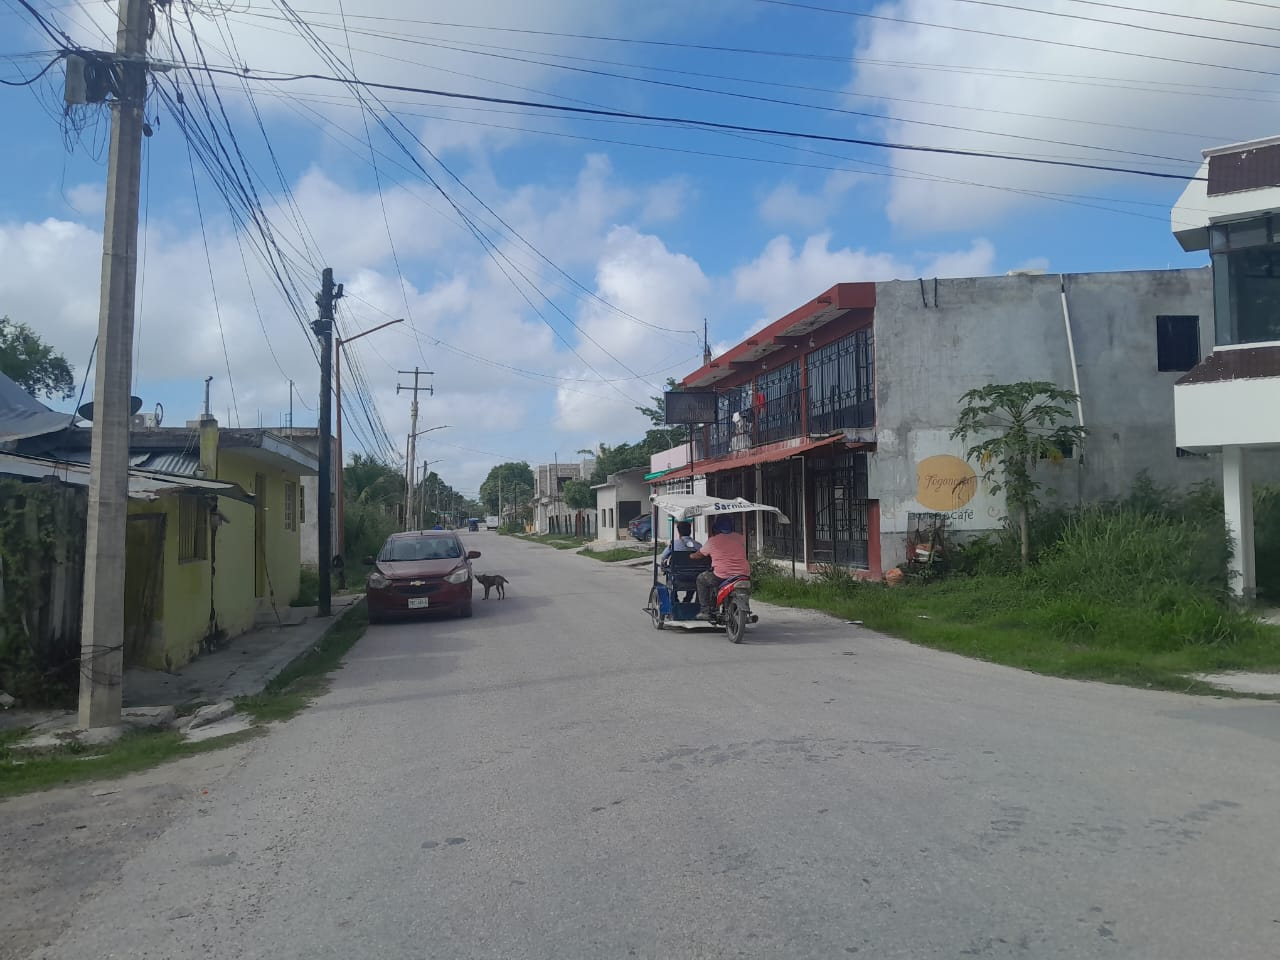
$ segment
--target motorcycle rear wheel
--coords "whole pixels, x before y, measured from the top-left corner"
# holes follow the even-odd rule
[[[745,637],[748,614],[746,607],[735,597],[731,597],[727,602],[725,607],[726,633],[729,640],[735,644],[740,644]]]

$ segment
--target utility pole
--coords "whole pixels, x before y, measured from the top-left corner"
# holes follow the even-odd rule
[[[314,332],[321,342],[321,371],[318,434],[318,493],[316,506],[318,526],[318,615],[327,617],[331,615],[331,562],[333,553],[331,476],[332,468],[331,439],[331,385],[334,309],[336,301],[343,296],[343,284],[334,285],[332,268],[325,267],[322,272],[321,292],[317,295],[318,319],[311,324]]]
[[[433,371],[423,371],[416,367],[411,371],[401,370],[397,372],[402,375],[413,375],[414,381],[412,388],[397,384],[397,394],[404,390],[412,393],[411,412],[411,424],[406,461],[406,478],[405,529],[409,530],[415,515],[414,476],[418,414],[419,414],[418,393],[422,391],[432,395],[434,391],[432,386],[419,387],[419,377],[423,375],[433,376]]]
[[[147,69],[145,63],[149,0],[120,0],[116,50],[111,62],[117,97],[110,105],[112,116],[106,196],[98,337],[85,554],[86,568],[83,594],[78,722],[81,728],[112,726],[120,723],[123,673],[125,549],[127,521],[128,447],[141,161]]]

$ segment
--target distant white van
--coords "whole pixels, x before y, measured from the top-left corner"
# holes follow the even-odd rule
[[[487,530],[498,530],[500,523],[498,516],[487,516],[485,522],[485,526]]]

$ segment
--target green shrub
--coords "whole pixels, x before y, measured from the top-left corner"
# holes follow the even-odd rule
[[[318,601],[318,590],[319,578],[317,570],[307,566],[300,569],[298,593],[289,605],[296,607],[307,607],[316,605]]]
[[[1271,602],[1280,602],[1280,486],[1261,486],[1254,489],[1254,514],[1255,548],[1257,583],[1259,596]]]

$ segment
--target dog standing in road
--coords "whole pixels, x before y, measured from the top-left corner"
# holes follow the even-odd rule
[[[504,576],[497,574],[479,574],[475,576],[477,580],[484,588],[484,599],[489,599],[491,589],[496,588],[498,599],[505,599],[505,585],[509,582]]]

